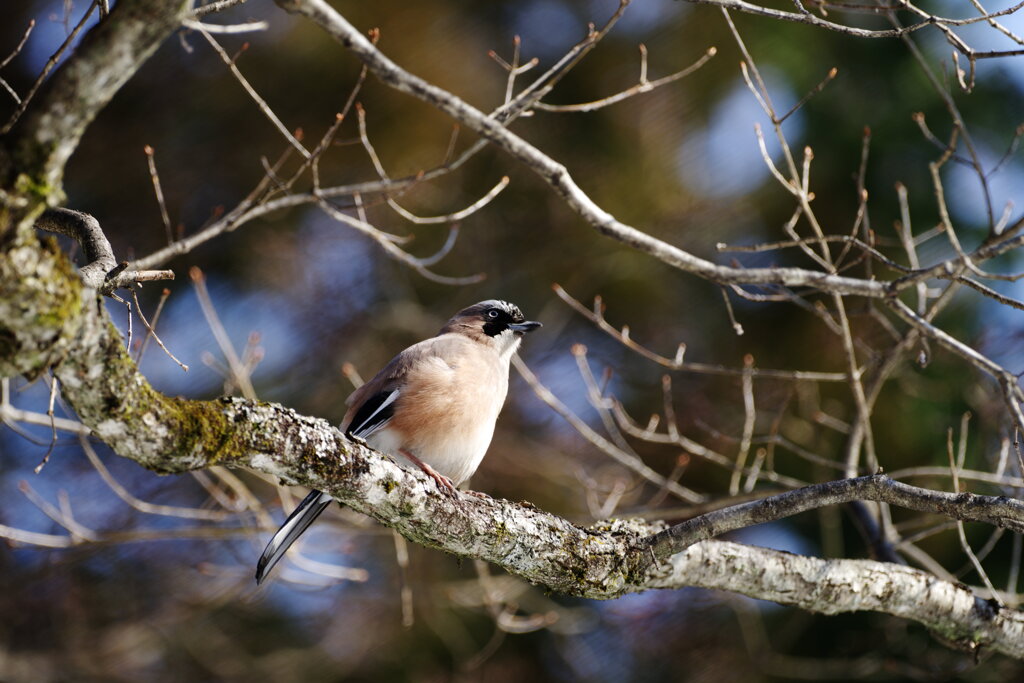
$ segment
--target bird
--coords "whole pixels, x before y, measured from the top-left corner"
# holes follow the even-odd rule
[[[540,322],[526,320],[518,306],[502,300],[488,299],[458,311],[436,335],[403,350],[370,380],[355,390],[346,401],[348,409],[339,427],[346,435],[390,456],[404,467],[417,467],[429,475],[443,492],[455,495],[456,488],[475,472],[490,445],[497,418],[507,395],[510,362],[525,335],[543,326]],[[313,489],[270,540],[257,563],[256,581],[259,586],[288,549],[333,500],[330,495]]]

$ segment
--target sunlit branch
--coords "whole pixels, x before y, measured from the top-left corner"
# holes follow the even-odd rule
[[[628,99],[640,94],[650,92],[660,87],[684,78],[699,69],[718,53],[715,47],[710,47],[703,56],[690,66],[667,76],[651,81],[647,79],[646,71],[647,59],[647,52],[645,47],[641,45],[642,62],[640,80],[636,85],[614,94],[598,100],[584,103],[560,105],[538,102],[533,105],[534,109],[557,113],[584,112],[595,111]]]
[[[836,382],[845,382],[849,377],[844,373],[831,373],[795,370],[795,371],[755,368],[749,370],[710,364],[689,362],[684,360],[686,344],[680,343],[673,358],[662,356],[639,344],[630,337],[630,327],[625,326],[620,330],[611,325],[604,317],[604,305],[600,297],[596,297],[593,310],[589,309],[570,295],[559,285],[555,284],[552,288],[556,295],[576,311],[588,319],[604,332],[638,354],[664,367],[674,370],[704,374],[742,377],[747,372],[755,378]]]

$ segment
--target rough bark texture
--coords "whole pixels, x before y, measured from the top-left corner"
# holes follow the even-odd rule
[[[16,287],[23,297],[21,323],[31,332],[42,312],[54,310],[53,300],[83,303],[62,307],[49,330],[66,330],[52,337],[50,346],[35,353],[9,347],[0,355],[0,368],[19,367],[19,356],[63,359],[55,369],[67,400],[96,435],[120,454],[162,473],[180,472],[214,465],[245,466],[326,491],[342,502],[394,528],[413,541],[451,553],[490,561],[532,582],[558,592],[603,600],[646,589],[697,586],[727,590],[826,613],[873,609],[919,621],[952,642],[968,648],[985,647],[1024,658],[1024,613],[995,608],[966,589],[912,568],[861,560],[824,560],[713,540],[698,541],[660,563],[649,550],[664,524],[617,519],[585,529],[526,504],[463,495],[454,500],[440,493],[426,476],[403,469],[364,446],[350,441],[324,420],[302,416],[282,406],[231,398],[198,402],[158,394],[138,372],[92,290],[83,288],[62,255],[39,243],[5,251],[0,262],[0,286],[5,292]],[[991,515],[992,498],[963,509],[980,508],[979,515]],[[862,478],[864,488],[885,487],[886,478]]]
[[[120,0],[111,16],[89,34],[77,55],[60,69],[16,128],[0,144],[0,375],[36,375],[51,368],[80,419],[116,452],[158,472],[173,473],[215,465],[248,467],[327,491],[346,504],[394,528],[413,541],[460,555],[485,559],[550,590],[603,600],[646,589],[697,586],[728,590],[824,613],[876,610],[919,621],[952,642],[973,650],[982,647],[1024,658],[1024,613],[988,605],[965,588],[908,567],[860,560],[822,560],[714,540],[701,540],[729,526],[717,517],[676,534],[657,537],[664,524],[615,520],[584,528],[525,504],[468,496],[446,497],[422,473],[405,471],[386,458],[346,438],[324,420],[302,416],[283,406],[228,398],[209,402],[162,396],[139,374],[94,290],[84,286],[65,256],[33,233],[32,223],[48,203],[57,202],[62,169],[90,120],[178,24],[185,0]],[[921,503],[922,508],[964,519],[983,518],[993,523],[1015,523],[1021,510],[997,499],[934,500],[901,488],[899,495]],[[837,290],[878,297],[880,284],[825,276]],[[518,138],[481,122],[479,132],[516,155]],[[563,167],[552,167],[552,178],[570,202],[577,200]],[[864,478],[857,486],[888,495],[884,478]],[[757,503],[768,510],[807,503],[799,495],[776,504]],[[337,36],[350,48],[363,38],[344,35],[348,24],[335,26]],[[659,537],[672,552],[659,561],[653,551]],[[392,63],[368,63],[386,80]],[[801,270],[780,279],[790,285],[802,282]],[[327,13],[329,6],[311,1],[298,4]],[[765,521],[753,507],[738,514],[755,514],[747,522]],[[833,502],[827,495],[817,497],[818,505]],[[704,268],[678,256],[681,265]],[[657,250],[661,245],[644,243],[638,247]]]
[[[187,0],[120,0],[105,20],[87,34],[71,59],[67,60],[43,86],[32,104],[6,137],[6,155],[0,155],[0,170],[6,188],[17,182],[35,198],[59,203],[61,180],[65,164],[75,150],[84,131],[99,112],[173,30],[179,27],[185,11],[191,3]]]
[[[52,242],[40,249],[33,225],[46,208],[62,201],[61,181],[64,168],[89,123],[157,48],[180,24],[189,0],[122,0],[102,22],[87,34],[78,48],[52,75],[11,130],[0,136],[0,247],[5,250],[0,267],[0,375],[36,375],[68,355],[69,340],[77,334],[83,300],[79,283],[69,276],[74,268],[57,252]]]
[[[651,584],[669,588],[675,581],[685,580],[688,584],[737,592],[826,614],[866,610],[882,612],[918,621],[947,643],[966,650],[994,649],[1019,658],[1024,657],[1024,614],[1017,610],[1004,609],[975,595],[965,586],[944,581],[924,572],[901,565],[864,560],[826,560],[720,541],[697,543],[671,559],[672,570],[663,585],[656,578]],[[999,633],[998,644],[987,637],[994,630]],[[759,586],[755,595],[747,588],[752,585]]]
[[[73,267],[57,249],[54,239],[41,244],[33,235],[7,246],[0,257],[0,376],[15,376],[23,373],[33,378],[68,355],[81,322],[82,288],[73,272]]]

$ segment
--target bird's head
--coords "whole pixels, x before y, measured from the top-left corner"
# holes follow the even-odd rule
[[[527,321],[521,311],[516,305],[500,300],[492,299],[477,303],[460,311],[447,322],[441,333],[453,332],[467,335],[475,340],[492,346],[502,355],[511,355],[518,347],[521,339],[525,334],[542,326],[540,322]]]

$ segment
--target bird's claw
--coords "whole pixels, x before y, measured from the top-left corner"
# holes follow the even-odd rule
[[[453,499],[458,499],[458,489],[451,479],[441,474],[428,464],[404,449],[399,451],[408,459],[415,464],[426,474],[434,480],[441,493]]]
[[[454,499],[458,497],[458,491],[451,479],[438,473],[431,468],[430,470],[424,470],[427,474],[433,478],[439,490],[444,494]]]

